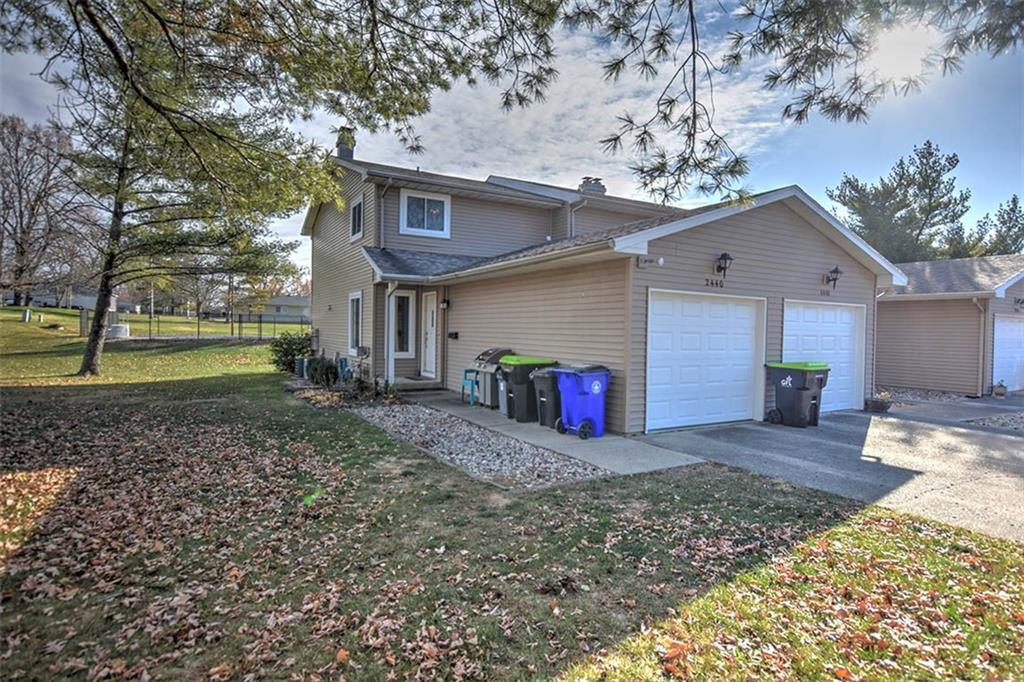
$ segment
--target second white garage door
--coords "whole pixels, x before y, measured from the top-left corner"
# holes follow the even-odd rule
[[[649,299],[647,386],[647,430],[753,419],[757,393],[763,394],[763,349],[759,341],[763,336],[759,300],[652,291]]]
[[[1003,382],[1010,391],[1020,390],[1024,389],[1024,319],[1001,316],[996,316],[995,320],[993,378],[993,383]]]
[[[783,361],[821,361],[829,364],[830,372],[827,387],[823,393],[821,409],[825,411],[863,407],[864,307],[856,306],[785,301],[784,313]]]

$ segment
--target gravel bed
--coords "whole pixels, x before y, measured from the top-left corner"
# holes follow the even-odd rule
[[[938,402],[949,403],[956,402],[966,399],[962,394],[930,390],[879,386],[876,391],[876,397],[889,400],[896,404],[905,404],[919,402]]]
[[[388,405],[351,408],[351,412],[388,432],[393,436],[422,448],[441,461],[462,469],[474,477],[509,489],[531,489],[584,480],[609,475],[607,470],[498,433],[438,410],[415,404]]]
[[[1018,412],[1014,413],[1008,413],[977,419],[968,421],[968,423],[984,426],[1006,428],[1018,431],[1024,431],[1024,412]]]

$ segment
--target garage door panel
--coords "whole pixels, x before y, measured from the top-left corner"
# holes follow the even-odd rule
[[[753,417],[755,368],[760,366],[753,357],[756,352],[757,305],[755,301],[663,292],[651,292],[649,331],[648,428],[653,429],[749,419]],[[665,334],[671,334],[676,344],[670,349],[655,341]],[[673,312],[655,316],[655,310]]]
[[[820,361],[828,363],[831,369],[828,384],[823,394],[822,411],[861,407],[863,397],[858,395],[858,376],[861,365],[857,357],[863,322],[858,309],[852,306],[806,303],[786,301],[784,314],[783,361]]]
[[[1010,391],[1024,390],[1024,319],[1010,317],[996,316],[994,325],[993,372],[992,380],[994,385],[1002,381]]]

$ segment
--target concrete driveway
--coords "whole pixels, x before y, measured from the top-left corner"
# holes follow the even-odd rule
[[[870,503],[879,504],[1005,538],[1024,541],[1024,437],[954,425],[870,415],[859,411],[828,414],[817,428],[800,429],[778,425],[750,423],[650,434],[642,440],[674,451],[741,468]]]

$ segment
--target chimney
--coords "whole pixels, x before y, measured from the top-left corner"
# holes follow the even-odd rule
[[[601,182],[601,178],[592,176],[584,176],[577,190],[585,194],[600,195],[604,195],[606,192],[606,186]]]
[[[355,138],[355,130],[350,127],[341,127],[338,133],[336,145],[336,154],[339,159],[349,160],[353,160],[354,156]]]

